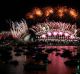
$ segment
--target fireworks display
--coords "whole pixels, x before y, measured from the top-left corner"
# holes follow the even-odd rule
[[[60,7],[56,9],[57,13],[57,14],[59,17],[63,17],[66,12],[67,14],[68,9],[65,7]]]
[[[68,39],[72,40],[76,39],[77,40],[78,39],[77,34],[77,29],[76,24],[65,23],[61,22],[57,22],[53,21],[55,22],[51,22],[39,23],[35,25],[37,26],[32,26],[32,30],[34,31],[36,35],[39,40],[42,39],[40,40],[44,39],[42,40],[47,39],[52,39],[55,40],[53,39],[57,40],[55,39],[62,40],[60,39],[65,40],[70,40]]]
[[[71,8],[69,12],[72,17],[77,18],[78,14],[78,12],[76,10],[72,9]]]
[[[42,39],[49,39],[47,38],[51,39],[50,38],[54,40],[54,39],[57,40],[55,39],[62,40],[60,39],[64,40],[68,40],[71,39],[72,40],[76,39],[76,40],[80,39],[77,37],[77,29],[76,24],[65,23],[61,22],[57,22],[53,21],[51,22],[47,21],[49,22],[39,23],[35,25],[32,25],[32,27],[28,28],[27,23],[25,21],[21,21],[19,24],[18,22],[12,23],[11,33],[13,37],[19,39],[20,40],[29,41],[29,40],[31,36],[32,35],[28,33],[28,30],[32,30],[35,34],[36,36],[39,40]]]
[[[53,14],[54,11],[52,7],[45,7],[44,9],[43,7],[43,12],[44,14],[43,15],[47,17],[48,16],[52,14]]]
[[[42,12],[40,8],[34,8],[32,11],[35,16],[42,16]]]
[[[21,39],[26,33],[27,35],[28,28],[26,22],[27,21],[22,21],[19,23],[17,22],[13,23],[12,21],[11,33],[14,38]]]
[[[73,18],[78,18],[78,13],[75,9],[66,7],[67,6],[63,6],[61,7],[53,7],[55,8],[51,7],[45,7],[41,9],[37,7],[35,8],[30,12],[25,15],[27,15],[26,18],[29,19],[33,19],[39,17],[49,17],[49,16],[54,14],[54,13],[59,17],[61,18],[62,17],[66,15],[66,14],[71,16]]]
[[[28,41],[30,39],[31,35],[28,31],[30,30],[34,32],[36,36],[36,38],[40,39],[38,40],[43,39],[50,39],[57,40],[55,39],[60,40],[62,39],[63,40],[70,40],[68,39],[73,40],[78,40],[79,38],[77,36],[77,32],[78,32],[76,24],[67,23],[59,21],[57,22],[53,20],[54,21],[45,21],[42,23],[37,22],[37,24],[32,25],[30,28],[28,27],[26,21],[24,20],[25,21],[21,21],[19,24],[18,22],[12,23],[11,33],[14,38],[21,39],[25,41]],[[36,7],[31,10],[31,12],[29,12],[26,14],[26,18],[29,19],[34,19],[40,17],[44,17],[46,18],[42,18],[45,19],[50,16],[54,14],[57,16],[55,17],[59,17],[61,18],[65,16],[66,14],[70,16],[72,18],[76,18],[78,17],[78,13],[75,9],[66,7],[66,6],[62,7],[57,7],[51,8],[53,7],[48,7],[40,8]]]
[[[71,33],[75,33],[74,32],[76,29],[76,25],[74,24],[72,25],[69,23],[56,22],[46,22],[44,23],[39,23],[35,25],[37,26],[32,26],[32,27],[36,32],[38,34],[41,32],[46,32],[52,30],[50,31],[55,30],[58,31],[56,30],[66,31],[70,31]],[[60,34],[62,33],[61,31]]]
[[[65,40],[70,40],[68,39],[73,40],[80,40],[80,39],[77,34],[79,34],[80,33],[80,29],[78,27],[78,30],[76,25],[77,23],[76,24],[66,23],[68,21],[63,20],[65,21],[64,22],[60,20],[61,19],[63,18],[64,19],[64,17],[68,17],[66,18],[67,19],[71,21],[74,21],[72,20],[79,18],[79,14],[78,11],[72,8],[69,8],[66,6],[52,7],[48,6],[50,7],[45,7],[41,8],[37,7],[33,8],[30,12],[26,13],[25,17],[28,19],[35,19],[33,20],[29,20],[29,21],[29,24],[28,21],[28,20],[21,20],[20,22],[13,22],[9,25],[11,25],[10,32],[6,33],[9,34],[8,36],[11,34],[12,37],[17,40],[21,40],[26,42],[30,40],[30,39],[33,40],[34,40],[34,38],[40,40],[40,39],[45,40],[52,39],[52,41],[57,40],[55,39],[60,40],[62,40],[60,39]],[[1,39],[3,35],[4,38],[6,35],[4,36],[1,32],[0,40]],[[32,33],[36,35],[34,36],[36,37],[32,38],[34,35],[31,35]],[[53,19],[54,16],[55,18],[59,20],[57,20]],[[28,22],[29,25],[31,27],[27,27],[29,26],[27,25]],[[41,24],[39,21],[37,20],[41,20]],[[48,20],[51,18],[53,20]],[[72,18],[73,18],[75,19],[71,19]],[[67,16],[71,16],[69,17]],[[59,17],[60,19],[58,19]],[[27,23],[26,22],[27,21],[27,22]]]

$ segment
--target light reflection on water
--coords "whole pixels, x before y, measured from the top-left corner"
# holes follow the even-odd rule
[[[24,73],[23,68],[24,68],[23,65],[25,61],[25,56],[22,55],[18,57],[14,56],[14,52],[11,54],[13,54],[13,58],[15,61],[15,59],[19,61],[19,65],[15,67],[16,66],[10,65],[8,65],[4,68],[8,68],[6,69],[2,68],[5,70],[7,70],[7,73],[5,74],[9,73],[7,74],[72,74],[73,71],[75,71],[75,68],[70,68],[65,66],[64,62],[66,59],[59,56],[55,56],[56,53],[53,53],[53,52],[48,55],[48,59],[52,61],[52,63],[50,64],[48,64],[48,68],[47,72],[35,72],[37,71],[33,72],[31,72],[27,73],[29,72]],[[76,54],[78,46],[47,46],[47,48],[56,48],[60,50],[60,53],[62,53],[62,49],[64,49],[68,50],[73,51],[74,54]],[[0,74],[1,74],[1,73],[0,72]]]
[[[48,59],[52,61],[52,64],[49,64],[48,67],[48,74],[73,74],[74,71],[75,73],[75,68],[71,68],[67,67],[64,63],[65,62],[67,58],[63,58],[60,56],[56,56],[55,57],[56,53],[53,53],[49,54],[49,55]],[[75,46],[48,46],[48,48],[56,48],[61,51],[58,52],[62,53],[63,50],[62,49],[68,50],[72,51],[74,55],[77,54],[77,48],[79,47]]]

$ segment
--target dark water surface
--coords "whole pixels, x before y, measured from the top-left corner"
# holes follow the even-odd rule
[[[74,67],[70,68],[72,67],[68,67],[63,63],[67,60],[69,60],[67,58],[63,58],[60,56],[56,56],[56,52],[53,52],[48,55],[48,59],[53,62],[50,63],[52,64],[48,64],[47,69],[47,71],[37,71],[29,72],[25,72],[24,69],[23,65],[25,61],[27,61],[24,55],[18,56],[19,57],[14,56],[14,52],[12,52],[13,58],[14,60],[18,60],[19,61],[19,65],[17,66],[6,64],[0,64],[0,74],[73,74],[75,72],[75,68]],[[73,56],[74,55],[77,53],[77,48],[76,50],[77,46],[53,46],[50,48],[56,48],[60,50],[59,52],[62,53],[62,49],[64,49],[69,50],[73,52]]]

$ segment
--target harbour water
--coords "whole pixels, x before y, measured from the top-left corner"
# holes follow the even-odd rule
[[[13,51],[12,50],[13,60],[16,60],[20,63],[16,66],[9,64],[0,64],[0,74],[74,74],[76,70],[76,69],[77,68],[73,67],[66,66],[64,62],[67,60],[68,60],[68,58],[64,58],[60,56],[61,55],[56,56],[56,52],[53,52],[48,55],[48,59],[52,62],[49,64],[47,64],[47,71],[32,71],[28,72],[24,71],[24,63],[29,60],[26,59],[26,56],[22,54],[21,56],[15,56]],[[47,48],[55,48],[59,49],[58,53],[62,53],[63,51],[63,49],[68,50],[70,50],[71,51],[73,56],[77,54],[77,49],[80,47],[76,46],[49,46],[51,47],[47,46]]]

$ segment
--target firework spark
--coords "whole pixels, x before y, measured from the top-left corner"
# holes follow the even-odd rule
[[[65,7],[60,7],[58,8],[57,9],[57,13],[59,17],[63,17],[66,12],[67,12],[67,8]]]
[[[32,12],[33,12],[34,15],[38,16],[42,16],[42,10],[41,12],[40,8],[34,8]]]
[[[26,22],[27,21],[22,21],[19,23],[17,22],[13,23],[12,21],[11,33],[13,37],[19,39],[26,34],[27,34],[28,28]]]
[[[52,13],[54,12],[52,7],[46,7],[43,9],[44,13],[45,16],[49,16],[50,14],[54,14]]]
[[[77,18],[78,15],[77,11],[73,10],[75,9],[70,9],[70,11],[69,12],[72,17]]]

